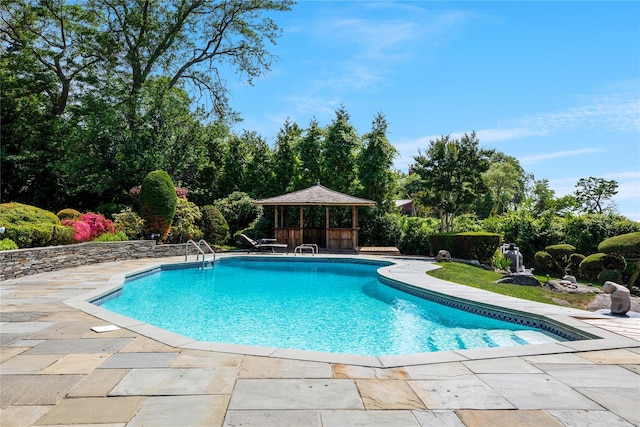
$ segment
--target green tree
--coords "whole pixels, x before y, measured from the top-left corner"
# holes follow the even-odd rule
[[[247,173],[250,166],[249,163],[250,158],[248,145],[244,142],[247,136],[245,132],[244,139],[236,135],[231,136],[228,142],[228,146],[224,153],[223,162],[223,171],[220,180],[220,186],[225,195],[237,191],[244,191]]]
[[[298,157],[300,161],[299,166],[299,171],[297,175],[297,182],[294,183],[294,189],[298,190],[309,187],[317,182],[321,177],[321,163],[324,132],[320,127],[317,120],[315,118],[311,120],[308,128],[304,132],[297,147]]]
[[[393,161],[397,154],[397,150],[390,143],[387,138],[387,123],[386,119],[382,113],[378,113],[373,120],[371,131],[364,136],[364,148],[361,152],[358,161],[359,182],[362,187],[361,196],[368,199],[376,201],[380,209],[384,212],[389,212],[393,205],[393,196],[395,193],[395,177],[392,169]]]
[[[221,69],[232,68],[237,75],[244,76],[248,82],[268,71],[275,57],[265,49],[265,40],[273,44],[279,34],[279,28],[271,17],[273,12],[288,11],[293,2],[289,0],[224,0],[215,2],[199,0],[176,0],[169,8],[165,3],[147,0],[91,0],[88,4],[95,9],[104,11],[106,18],[101,27],[109,34],[114,47],[111,58],[116,63],[113,68],[126,91],[129,126],[132,131],[137,130],[139,115],[138,97],[148,77],[160,72],[169,78],[164,90],[170,90],[181,82],[191,89],[199,91],[211,101],[212,110],[219,116],[224,116],[227,109],[227,90]]]
[[[518,160],[512,157],[496,152],[492,157],[489,169],[482,173],[482,179],[490,194],[493,202],[493,211],[499,214],[514,209],[523,196],[524,190],[524,171],[520,165]]]
[[[248,155],[246,168],[245,183],[241,186],[252,198],[262,198],[278,194],[282,191],[280,184],[275,178],[275,165],[274,154],[265,139],[260,136],[255,132],[245,132],[241,135],[241,139],[246,146]]]
[[[362,145],[360,138],[355,129],[349,122],[350,117],[343,105],[335,112],[335,116],[332,122],[326,129],[324,144],[322,151],[321,176],[321,183],[327,187],[339,192],[352,193],[357,187],[357,157]]]
[[[478,194],[484,193],[486,189],[482,181],[482,175],[489,167],[489,157],[493,152],[489,150],[480,149],[476,135],[473,131],[470,135],[465,134],[460,140],[452,138],[448,135],[431,142],[424,155],[419,150],[419,155],[414,157],[413,171],[421,177],[422,186],[425,191],[422,202],[427,205],[432,206],[438,213],[441,223],[441,232],[450,232],[453,228],[453,222],[456,215],[463,212],[476,198]]]
[[[290,192],[294,190],[294,183],[299,180],[298,175],[300,161],[296,153],[296,148],[299,143],[302,134],[302,130],[295,122],[291,122],[287,119],[277,135],[274,150],[274,167],[275,181],[278,187],[276,193]]]
[[[85,7],[79,3],[62,0],[0,0],[2,25],[0,25],[0,42],[3,47],[3,65],[13,69],[39,87],[40,91],[48,97],[49,111],[55,115],[63,114],[74,92],[82,91],[96,82],[98,67],[111,47],[103,38],[96,24],[101,17],[101,11]]]
[[[617,193],[618,183],[614,180],[606,180],[602,178],[590,177],[588,178],[582,178],[576,183],[575,197],[578,203],[586,213],[592,213],[615,212],[615,207],[611,199]]]

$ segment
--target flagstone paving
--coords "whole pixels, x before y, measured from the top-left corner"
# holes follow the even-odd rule
[[[104,427],[175,426],[293,426],[343,427],[356,426],[422,427],[427,426],[460,427],[506,426],[573,427],[604,425],[611,427],[640,426],[640,341],[622,337],[636,336],[634,323],[623,324],[624,319],[589,319],[586,327],[593,331],[607,329],[607,340],[535,346],[536,352],[523,348],[440,353],[427,358],[417,355],[380,357],[375,364],[359,363],[367,358],[345,358],[284,350],[241,347],[247,351],[233,352],[240,347],[208,343],[198,343],[125,318],[118,331],[95,333],[89,328],[112,323],[80,310],[66,301],[105,287],[112,276],[167,262],[178,262],[180,258],[113,262],[34,275],[0,283],[0,419],[1,427],[91,425]],[[412,281],[425,279],[425,261],[414,261],[406,269],[396,268],[397,276]],[[446,283],[447,293],[461,289],[458,296],[480,298],[483,294]],[[544,312],[571,315],[573,310],[548,308]],[[514,300],[513,308],[531,307],[531,303]],[[509,299],[495,297],[504,305]],[[434,288],[443,284],[433,281]]]

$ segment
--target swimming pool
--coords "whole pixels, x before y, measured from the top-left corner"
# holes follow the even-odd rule
[[[220,260],[214,268],[161,270],[126,282],[116,298],[112,295],[98,302],[104,308],[192,338],[196,340],[371,356],[510,346],[559,341],[564,339],[532,327],[515,324],[444,306],[388,286],[379,280],[376,270],[387,263],[329,259],[306,259],[302,262],[276,258],[268,260],[254,257],[237,257]]]

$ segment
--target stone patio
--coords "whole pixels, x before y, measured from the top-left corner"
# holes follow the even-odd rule
[[[422,261],[408,261],[405,267],[391,269],[397,280],[420,283],[466,299],[492,298],[494,304],[547,315],[600,335],[602,339],[565,343],[376,358],[348,357],[307,352],[201,343],[119,316],[105,320],[99,310],[90,315],[80,309],[83,294],[102,292],[127,273],[162,263],[178,262],[180,257],[97,264],[3,281],[0,285],[0,423],[1,427],[82,425],[119,426],[316,426],[320,427],[377,426],[408,427],[431,426],[576,426],[605,425],[609,427],[640,426],[640,341],[628,337],[637,335],[639,324],[632,319],[607,319],[580,311],[483,294],[466,287],[429,279],[424,273],[429,263]],[[118,323],[123,329],[102,333],[92,332],[91,327]]]

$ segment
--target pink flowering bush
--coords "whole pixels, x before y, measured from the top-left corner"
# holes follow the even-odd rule
[[[87,241],[91,239],[91,230],[89,224],[86,223],[80,220],[64,220],[60,222],[63,225],[72,227],[74,232],[73,236],[74,242],[83,242]]]
[[[105,218],[101,215],[93,213],[86,213],[76,220],[66,220],[62,221],[62,225],[71,226],[74,230],[74,240],[77,242],[83,242],[92,240],[104,233],[112,233],[115,231],[115,227],[112,221]]]

